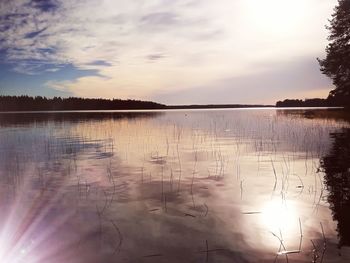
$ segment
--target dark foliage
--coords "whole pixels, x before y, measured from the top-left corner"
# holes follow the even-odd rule
[[[350,245],[350,168],[350,129],[345,129],[340,132],[330,134],[333,140],[333,144],[331,149],[327,156],[323,157],[321,161],[321,166],[325,173],[325,182],[329,191],[328,199],[332,212],[334,220],[338,221],[337,229],[340,241],[339,246]]]
[[[326,99],[315,98],[313,99],[307,99],[303,100],[297,99],[287,99],[283,101],[279,101],[276,103],[276,107],[325,107],[338,106],[342,106],[336,100],[328,98]]]
[[[330,34],[328,38],[329,42],[328,46],[326,48],[326,58],[322,60],[318,59],[320,64],[322,73],[331,78],[336,88],[330,92],[329,97],[331,99],[335,99],[344,106],[350,107],[350,0],[339,0],[337,5],[334,10],[330,24],[327,28],[329,30]]]
[[[148,101],[130,100],[125,100],[115,99],[111,100],[105,99],[98,99],[76,98],[75,97],[65,98],[55,97],[51,99],[49,98],[39,96],[35,97],[23,96],[0,96],[0,111],[48,111],[71,110],[112,110],[135,109],[160,109],[165,108],[165,105],[153,102]]]

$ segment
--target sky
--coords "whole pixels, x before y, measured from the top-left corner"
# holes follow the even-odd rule
[[[330,80],[320,73],[317,58],[324,58],[328,32],[325,28],[336,4],[335,0],[130,0],[0,0],[0,95],[14,95],[69,96],[152,100],[168,104],[249,103],[273,104],[278,100],[288,98],[301,98],[326,97],[333,87]]]

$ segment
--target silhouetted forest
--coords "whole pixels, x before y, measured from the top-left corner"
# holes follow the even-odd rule
[[[64,98],[56,97],[52,98],[48,98],[39,96],[35,97],[23,96],[0,96],[0,111],[44,111],[67,110],[112,110],[135,109],[162,109],[166,107],[165,105],[149,101],[131,100],[125,100],[115,99],[111,100],[107,99],[98,99],[78,98],[74,97]]]
[[[34,97],[26,96],[0,96],[0,111],[58,111],[81,110],[116,110],[151,109],[199,109],[222,108],[242,108],[265,107],[275,107],[272,105],[266,105],[254,104],[250,105],[244,104],[219,104],[197,105],[166,105],[150,101],[131,100],[109,99],[101,99],[79,98],[75,97],[63,98],[59,97],[49,98],[38,96]],[[276,107],[326,107],[345,106],[341,101],[330,96],[329,98],[325,99],[317,99],[319,98],[302,100],[296,99],[288,99],[276,102]]]
[[[331,78],[335,87],[330,93],[329,99],[330,98],[341,100],[343,105],[350,108],[350,43],[349,39],[350,33],[350,0],[338,0],[338,3],[330,20],[330,25],[325,27],[329,30],[328,42],[329,42],[326,48],[326,57],[323,59],[318,59],[321,68],[321,72]]]
[[[74,97],[64,98],[57,97],[49,98],[39,96],[35,97],[25,96],[0,96],[0,111],[56,111],[79,110],[117,110],[150,109],[196,109],[219,108],[236,108],[269,107],[273,107],[273,105],[247,105],[235,104],[189,105],[172,105],[168,106],[163,104],[149,101],[131,100],[125,100],[115,99],[111,100],[107,99],[98,99],[78,98]]]
[[[286,99],[282,101],[278,101],[276,104],[276,107],[342,107],[346,105],[342,100],[330,96],[326,99],[323,99],[317,98],[301,100],[302,99]]]

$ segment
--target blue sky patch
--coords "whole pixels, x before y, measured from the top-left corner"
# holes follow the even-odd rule
[[[34,95],[49,96],[47,97],[57,96],[71,96],[71,93],[55,90],[44,85],[49,81],[70,81],[86,76],[98,75],[97,70],[80,70],[76,68],[71,64],[65,65],[45,65],[47,69],[40,74],[31,75],[15,72],[12,65],[8,64],[0,63],[0,95],[23,95],[23,94],[36,96]]]

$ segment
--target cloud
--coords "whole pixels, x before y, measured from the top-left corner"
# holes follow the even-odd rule
[[[47,28],[42,28],[44,29],[40,29],[40,30],[28,33],[25,35],[25,38],[33,38],[44,32]]]
[[[165,55],[160,53],[155,53],[157,54],[151,54],[146,56],[147,59],[151,61],[156,61],[158,60],[166,57]]]
[[[109,67],[107,66],[112,66],[112,64],[106,61],[102,60],[95,60],[97,61],[93,61],[89,63],[88,64],[88,65],[95,66],[105,66]]]
[[[50,68],[46,69],[46,72],[56,72],[60,70],[62,68]]]
[[[59,7],[59,2],[56,0],[32,0],[31,2],[30,0],[30,5],[35,8],[39,9],[40,11],[47,12],[53,11]]]
[[[263,5],[260,0],[223,0],[219,3],[214,1],[184,0],[155,0],[149,1],[129,0],[7,0],[0,2],[0,50],[4,55],[4,61],[12,65],[15,71],[30,74],[39,74],[60,69],[63,65],[71,65],[78,70],[91,70],[98,73],[61,83],[57,80],[48,86],[59,87],[79,96],[98,96],[115,97],[134,96],[145,98],[159,94],[175,94],[187,87],[208,87],[220,80],[227,80],[245,75],[258,76],[263,69],[269,68],[261,63],[279,60],[290,61],[297,55],[301,58],[321,56],[326,42],[326,33],[323,27],[336,1],[300,0],[273,5],[277,0],[265,0]],[[257,88],[255,84],[251,84],[251,89]],[[220,82],[223,86],[228,85]]]
[[[225,104],[244,103],[268,103],[273,104],[278,100],[289,98],[310,98],[323,96],[327,96],[332,85],[330,80],[324,76],[320,75],[318,62],[313,58],[304,58],[300,60],[277,62],[271,62],[268,68],[260,72],[248,74],[244,76],[236,76],[229,78],[219,79],[208,84],[201,86],[185,87],[175,91],[165,92],[156,94],[151,98],[164,103],[173,104],[194,104],[198,103],[215,104],[221,103]]]
[[[142,23],[147,24],[153,27],[156,26],[156,27],[161,26],[172,25],[179,24],[180,22],[179,16],[174,13],[168,12],[156,12],[158,13],[154,13],[148,14],[142,17],[141,20]]]

